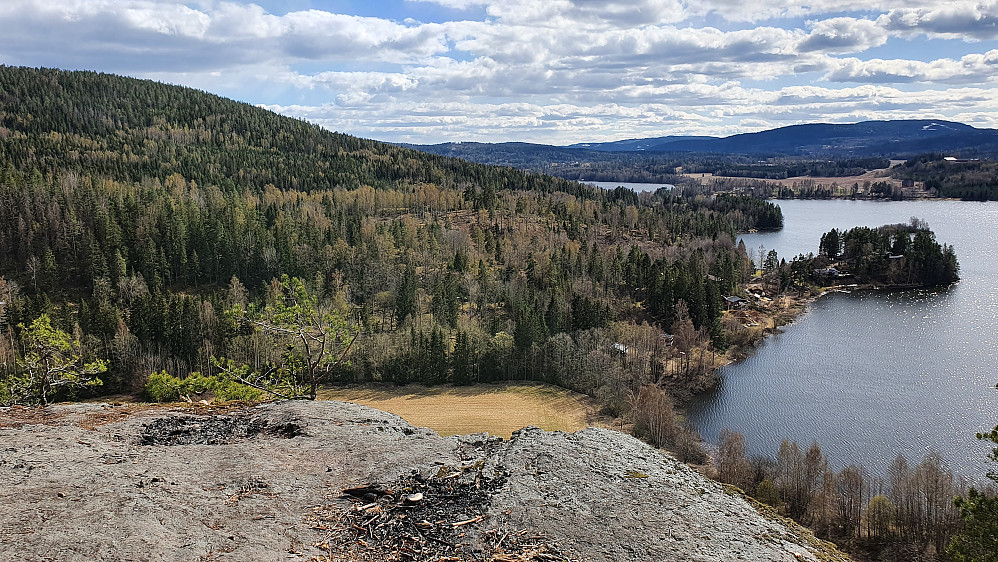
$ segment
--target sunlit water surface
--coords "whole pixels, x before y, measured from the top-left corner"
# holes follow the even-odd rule
[[[604,189],[612,190],[621,186],[632,190],[639,193],[648,191],[653,192],[664,187],[670,189],[674,188],[674,185],[665,183],[646,183],[624,182],[610,182],[588,181],[583,181],[583,183],[600,187]]]
[[[743,433],[751,453],[774,456],[783,438],[795,439],[804,448],[816,439],[836,469],[854,463],[882,476],[898,452],[917,463],[929,451],[939,451],[955,472],[972,478],[984,474],[987,447],[973,437],[973,433],[998,424],[998,250],[998,202],[982,203],[950,201],[886,202],[851,201],[779,201],[786,220],[781,232],[748,234],[742,237],[750,251],[774,249],[788,261],[798,253],[816,252],[821,234],[830,229],[906,222],[914,215],[927,221],[939,240],[954,246],[960,263],[962,281],[951,287],[935,291],[863,292],[830,295],[820,299],[783,333],[768,338],[749,359],[722,369],[723,383],[718,390],[699,396],[688,409],[688,420],[708,442],[717,443],[719,431],[726,427]]]

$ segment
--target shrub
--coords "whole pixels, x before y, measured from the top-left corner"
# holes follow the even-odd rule
[[[770,479],[766,478],[757,485],[754,497],[759,501],[774,507],[778,507],[780,503],[779,495],[774,482]]]
[[[179,399],[180,392],[181,380],[168,374],[166,371],[161,371],[149,375],[147,382],[144,388],[145,395],[150,401],[157,402],[172,402]]]
[[[653,445],[672,451],[681,461],[690,463],[699,464],[706,462],[707,456],[701,446],[699,437],[690,430],[684,427],[675,412],[671,399],[666,392],[654,385],[648,384],[641,388],[634,405],[634,434],[645,439]]]
[[[224,402],[231,401],[255,401],[261,399],[263,394],[262,391],[229,379],[221,379],[215,384],[214,390],[215,400]]]
[[[210,376],[206,376],[199,372],[193,372],[185,378],[180,380],[179,392],[181,396],[200,395],[208,393],[213,393],[220,382],[217,377]]]
[[[206,376],[199,372],[192,373],[182,380],[163,371],[150,375],[145,387],[146,398],[154,402],[172,402],[177,401],[183,396],[211,394],[215,400],[221,402],[239,400],[253,401],[260,399],[263,393],[259,390],[237,382],[230,378],[217,376]]]

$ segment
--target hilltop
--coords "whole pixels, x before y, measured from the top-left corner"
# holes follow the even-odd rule
[[[597,397],[606,414],[640,418],[651,441],[702,457],[691,434],[678,426],[666,388],[690,389],[707,383],[717,349],[725,345],[721,297],[750,273],[748,258],[733,240],[738,229],[779,227],[783,217],[773,204],[744,197],[600,190],[557,178],[441,157],[344,135],[196,90],[102,74],[2,67],[0,73],[0,199],[14,204],[0,206],[0,261],[0,404],[31,402],[20,390],[27,325],[45,317],[82,357],[108,360],[98,392],[142,395],[150,378],[201,381],[220,376],[217,357],[254,367],[296,363],[295,346],[271,345],[231,313],[243,305],[272,305],[284,275],[298,278],[320,309],[356,333],[348,362],[337,366],[329,381],[459,384],[522,379],[544,380]],[[474,558],[490,552],[529,561],[531,553],[561,553],[578,560],[759,558],[814,559],[823,548],[806,531],[761,517],[743,500],[634,438],[597,428],[570,435],[525,429],[507,443],[482,435],[446,439],[387,414],[346,403],[285,403],[252,407],[232,406],[171,410],[160,407],[77,405],[31,410],[17,406],[0,411],[1,546],[23,558],[164,559],[269,559],[277,553],[305,559],[383,559],[408,549]],[[360,486],[364,508],[340,497],[344,489]],[[674,325],[683,329],[679,349],[660,336]],[[85,391],[62,390],[55,399],[84,398]],[[400,490],[424,495],[400,505]],[[639,392],[647,406],[632,407],[628,399]]]
[[[592,152],[602,153],[598,157],[610,162],[626,158],[646,158],[736,155],[768,157],[831,158],[839,159],[858,158],[901,158],[928,153],[950,152],[968,155],[989,155],[998,152],[998,130],[977,128],[961,123],[938,120],[892,120],[888,121],[869,121],[847,124],[812,123],[787,126],[758,132],[736,134],[725,137],[695,136],[668,136],[597,143],[593,142],[575,143],[564,147],[530,143],[445,143],[433,145],[405,145],[425,151],[483,161],[482,155],[491,147],[493,164],[502,156],[506,158],[530,156],[550,160],[597,158]]]
[[[281,189],[311,191],[341,187],[389,187],[407,183],[432,183],[442,186],[493,185],[521,189],[579,192],[578,184],[555,178],[445,158],[324,129],[301,120],[285,117],[264,109],[186,87],[95,72],[0,66],[0,163],[9,170],[33,169],[45,174],[70,171],[135,182],[177,174],[203,185],[260,190],[269,184]]]
[[[57,406],[44,410],[0,409],[0,550],[19,559],[164,560],[482,560],[511,561],[574,560],[587,561],[840,560],[848,559],[804,529],[778,518],[763,516],[738,495],[702,477],[683,464],[622,433],[593,428],[570,434],[525,428],[506,441],[483,434],[445,438],[380,411],[343,402],[287,402],[212,411],[208,408],[165,409],[98,405]]]
[[[763,195],[779,193],[779,186],[765,182],[775,180],[822,178],[847,185],[863,174],[872,173],[876,181],[915,182],[937,196],[970,199],[995,199],[998,182],[993,158],[998,152],[998,130],[976,128],[960,123],[936,120],[898,120],[837,124],[804,124],[724,137],[693,137],[671,136],[598,143],[577,143],[564,147],[525,143],[483,143],[465,142],[407,146],[424,151],[490,164],[501,165],[583,181],[669,183],[684,189],[699,185],[697,178],[707,175],[729,177],[716,185],[720,191],[749,185]],[[908,165],[896,167],[896,159],[909,159]]]

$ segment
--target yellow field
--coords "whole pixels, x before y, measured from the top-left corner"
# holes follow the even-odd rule
[[[575,431],[595,424],[595,415],[598,409],[592,400],[583,395],[549,385],[510,384],[506,385],[479,385],[467,387],[440,386],[430,387],[411,385],[400,387],[367,385],[325,389],[319,392],[319,399],[346,401],[362,404],[399,415],[413,425],[432,429],[443,436],[485,432],[508,439],[512,432],[528,425],[535,425],[547,430]]]

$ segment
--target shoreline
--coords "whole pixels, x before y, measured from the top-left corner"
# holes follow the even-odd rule
[[[809,311],[811,305],[820,299],[837,293],[848,294],[860,291],[906,291],[932,288],[922,285],[885,285],[869,283],[852,283],[814,288],[805,295],[780,295],[769,300],[765,311],[758,310],[758,305],[754,305],[751,311],[759,313],[760,317],[768,321],[768,325],[760,328],[747,343],[734,350],[730,349],[720,358],[720,362],[711,369],[712,385],[690,393],[677,403],[677,408],[685,420],[690,400],[695,396],[715,391],[719,388],[721,381],[720,369],[726,366],[736,364],[750,358],[757,350],[759,345],[771,336],[783,332],[783,328],[792,324]],[[700,438],[699,445],[712,462],[718,446],[703,438],[698,429],[687,425],[687,429],[691,430]],[[782,311],[774,311],[773,307],[781,300]],[[735,317],[732,313],[737,311],[725,311],[725,317]]]
[[[774,299],[770,299],[769,303],[776,303],[779,298],[784,307],[781,313],[773,314],[770,306],[763,318],[769,320],[769,326],[762,327],[747,343],[732,351],[730,347],[722,358],[722,362],[711,369],[712,384],[708,387],[692,393],[676,405],[683,419],[683,425],[698,438],[697,446],[704,452],[708,459],[698,470],[710,477],[715,466],[718,445],[705,439],[698,429],[686,423],[689,403],[693,396],[716,391],[720,386],[722,380],[720,372],[720,368],[742,362],[752,356],[757,350],[759,345],[773,335],[783,333],[783,327],[794,323],[809,310],[811,304],[821,298],[834,293],[850,293],[857,290],[865,290],[875,288],[868,285],[849,284],[822,287],[816,295],[811,291],[806,295],[791,296],[787,295],[779,295]],[[724,316],[734,317],[731,311],[725,311]],[[704,467],[710,467],[705,472]]]
[[[751,316],[764,320],[765,324],[758,326],[760,330],[752,335],[749,341],[737,347],[733,352],[730,347],[720,358],[721,362],[714,368],[715,372],[722,367],[740,362],[751,356],[759,344],[771,336],[782,332],[784,327],[794,323],[809,310],[810,305],[822,298],[834,294],[848,294],[861,291],[901,291],[923,289],[927,287],[920,285],[881,285],[869,283],[848,283],[850,284],[832,285],[812,289],[807,295],[795,295],[781,294],[773,298],[765,297],[768,301],[764,311],[758,305],[748,308],[726,311],[723,317],[737,318],[733,313],[741,312],[758,313]],[[781,310],[773,311],[773,306],[782,306]],[[706,392],[717,388],[714,386],[699,392]],[[756,326],[742,325],[747,328]]]

